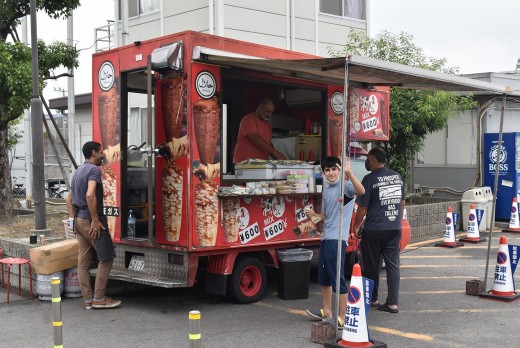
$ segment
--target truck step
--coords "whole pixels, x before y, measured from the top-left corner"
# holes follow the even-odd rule
[[[186,287],[186,283],[172,279],[165,278],[158,275],[151,274],[140,271],[131,270],[125,269],[112,269],[109,275],[109,278],[112,279],[153,286],[167,288]],[[93,269],[89,272],[94,277],[97,273],[97,269]]]

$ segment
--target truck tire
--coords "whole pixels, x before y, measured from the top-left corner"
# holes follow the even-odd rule
[[[243,304],[257,302],[264,294],[267,283],[267,274],[264,264],[258,259],[251,256],[238,259],[237,260],[233,268],[233,272],[229,279],[227,295],[234,302]]]

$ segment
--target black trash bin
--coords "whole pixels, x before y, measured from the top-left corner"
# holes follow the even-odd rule
[[[313,253],[312,250],[297,248],[292,249],[277,250],[277,253],[280,264],[277,274],[278,296],[283,299],[289,300],[296,299],[305,299],[309,297],[310,266]]]

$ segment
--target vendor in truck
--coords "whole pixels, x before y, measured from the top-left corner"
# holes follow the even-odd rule
[[[233,163],[237,164],[250,158],[267,160],[270,156],[277,160],[286,159],[285,155],[275,149],[271,141],[272,137],[271,125],[269,121],[275,109],[275,104],[270,98],[263,98],[260,102],[255,111],[243,117],[240,123],[237,142],[234,150]]]

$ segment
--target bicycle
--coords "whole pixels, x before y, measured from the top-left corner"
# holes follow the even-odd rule
[[[65,199],[68,193],[68,190],[66,189],[61,189],[60,186],[52,186],[50,187],[45,189],[49,198],[52,198]]]
[[[20,179],[24,179],[24,177],[13,177],[13,185],[12,194],[16,196],[26,196],[26,188],[23,186],[26,184],[22,183],[15,183]]]

